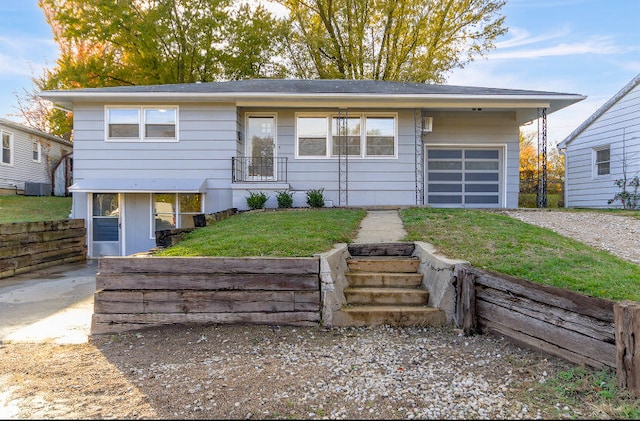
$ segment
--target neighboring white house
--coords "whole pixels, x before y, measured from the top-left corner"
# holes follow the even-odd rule
[[[428,205],[442,207],[517,208],[519,189],[519,126],[538,117],[541,108],[551,113],[584,99],[583,95],[553,92],[359,80],[259,80],[168,85],[115,87],[41,92],[42,97],[74,111],[74,154],[73,217],[87,219],[89,256],[128,255],[155,247],[155,232],[160,228],[193,226],[193,216],[232,208],[247,209],[246,197],[252,192],[266,192],[270,197],[266,207],[276,207],[275,193],[284,189],[294,193],[294,206],[306,206],[306,191],[323,188],[327,206]]]
[[[56,178],[54,174],[61,164],[66,170],[68,176],[71,168],[66,168],[73,146],[70,141],[25,126],[6,119],[0,118],[0,136],[2,143],[2,152],[0,156],[0,194],[52,195],[56,189],[56,195],[65,195],[69,177]]]
[[[622,190],[614,183],[625,176],[629,179],[640,174],[640,73],[576,129],[556,147],[565,155],[565,207],[605,208],[622,206],[619,201],[609,205],[608,201]]]

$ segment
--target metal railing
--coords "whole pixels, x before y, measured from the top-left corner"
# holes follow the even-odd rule
[[[287,182],[287,167],[288,163],[286,157],[232,157],[232,182],[236,183],[243,182]]]

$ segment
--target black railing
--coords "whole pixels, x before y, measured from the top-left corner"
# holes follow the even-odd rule
[[[241,182],[287,182],[287,157],[232,157],[232,180],[234,183]]]

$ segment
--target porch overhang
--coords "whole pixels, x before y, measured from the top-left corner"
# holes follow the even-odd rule
[[[206,179],[168,179],[154,178],[152,179],[86,179],[76,180],[73,185],[69,187],[69,192],[115,193],[201,193],[206,191]]]

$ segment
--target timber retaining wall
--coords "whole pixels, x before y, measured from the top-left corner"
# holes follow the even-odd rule
[[[0,224],[0,279],[48,267],[65,263],[84,261],[87,257],[86,236],[85,224],[83,219],[67,219],[51,221],[11,223]]]
[[[563,289],[539,284],[506,275],[491,272],[460,264],[456,269],[457,313],[457,325],[468,334],[478,331],[497,334],[575,363],[601,369],[605,367],[616,368],[616,333],[614,319],[614,301],[591,297]]]
[[[266,258],[186,257],[104,257],[99,259],[91,334],[97,335],[171,324],[198,323],[245,323],[306,326],[317,326],[320,321],[320,297],[319,258]]]

